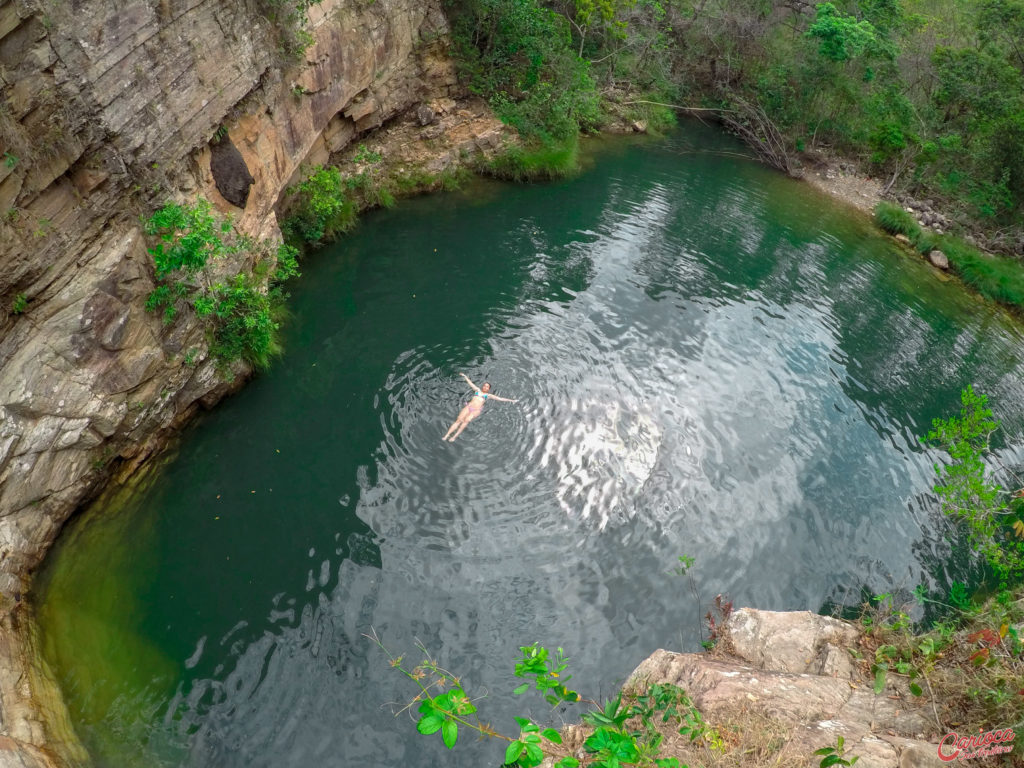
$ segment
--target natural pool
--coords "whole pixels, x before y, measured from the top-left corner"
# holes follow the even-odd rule
[[[176,454],[142,486],[88,510],[69,526],[40,576],[36,600],[45,652],[63,687],[77,727],[100,766],[242,767],[498,765],[501,746],[470,741],[450,754],[387,708],[414,693],[361,634],[374,627],[394,652],[414,655],[417,639],[459,673],[496,727],[508,729],[512,714],[544,715],[542,701],[508,701],[517,646],[535,641],[566,648],[581,693],[605,698],[654,648],[696,649],[702,612],[673,568],[680,554],[696,556],[695,577],[704,601],[725,592],[738,604],[781,610],[858,603],[860,593],[945,587],[971,567],[954,554],[929,492],[934,458],[917,443],[933,417],[954,412],[965,383],[985,391],[1013,436],[1024,422],[1020,334],[1002,315],[897,250],[865,222],[797,183],[734,156],[734,142],[698,124],[661,141],[606,142],[578,178],[549,185],[474,184],[463,193],[422,198],[367,216],[356,233],[307,260],[294,293],[282,360],[187,431]],[[439,439],[470,393],[457,374],[463,371],[519,404],[490,403],[454,445]],[[1022,446],[1012,442],[1001,450],[1019,459]]]

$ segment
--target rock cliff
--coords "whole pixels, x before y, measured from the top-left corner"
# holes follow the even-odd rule
[[[138,461],[200,404],[213,402],[229,388],[210,360],[186,366],[184,350],[203,347],[203,330],[185,321],[168,328],[144,310],[144,300],[153,287],[152,270],[139,225],[140,217],[169,198],[206,197],[234,218],[238,231],[257,237],[279,237],[274,213],[282,193],[304,163],[321,163],[357,136],[427,99],[448,96],[456,82],[449,62],[438,52],[447,28],[437,2],[324,0],[308,10],[313,42],[297,62],[284,59],[278,48],[284,31],[262,16],[260,0],[87,0],[44,4],[0,0],[0,140],[6,160],[0,163],[0,433],[0,593],[9,597],[24,588],[22,576],[35,566],[68,514],[111,469]]]

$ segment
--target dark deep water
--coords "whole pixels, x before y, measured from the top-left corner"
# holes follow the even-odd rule
[[[40,578],[36,600],[46,654],[64,688],[78,729],[101,766],[241,767],[499,765],[503,746],[469,740],[447,756],[438,736],[420,737],[407,715],[394,719],[386,706],[415,693],[361,634],[375,627],[391,650],[416,660],[416,638],[463,677],[486,719],[511,733],[513,714],[545,715],[540,699],[509,699],[517,646],[535,641],[567,649],[578,689],[587,697],[607,696],[656,647],[691,650],[699,644],[699,610],[673,566],[682,553],[696,556],[695,576],[704,601],[725,592],[740,606],[817,610],[827,604],[857,604],[861,591],[910,591],[921,581],[938,590],[970,577],[970,564],[950,543],[929,491],[934,457],[918,444],[933,417],[954,413],[967,382],[989,395],[1010,436],[1022,425],[1021,336],[1001,314],[896,250],[884,236],[807,188],[750,162],[705,151],[736,146],[711,129],[689,125],[663,142],[608,142],[578,178],[550,185],[473,184],[466,192],[412,200],[366,217],[356,233],[307,260],[294,292],[284,358],[188,431],[177,455],[135,493],[107,499],[69,525]],[[519,404],[492,403],[452,446],[439,439],[469,394],[459,371]],[[1019,461],[1022,446],[1016,437],[1002,452]]]

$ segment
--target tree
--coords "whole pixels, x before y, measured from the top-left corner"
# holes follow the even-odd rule
[[[807,34],[820,40],[819,51],[821,55],[834,62],[845,62],[860,56],[876,39],[876,31],[874,26],[866,20],[857,21],[854,17],[842,14],[832,3],[817,4],[817,14],[815,22],[809,28]]]

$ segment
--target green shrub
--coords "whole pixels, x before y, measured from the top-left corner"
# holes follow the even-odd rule
[[[185,205],[169,202],[155,212],[144,224],[145,234],[159,238],[159,244],[147,250],[153,257],[158,279],[162,279],[172,272],[179,270],[191,275],[204,268],[210,258],[222,255],[225,251],[223,235],[231,230],[230,221],[218,222],[213,213],[211,203],[201,198],[191,205]]]
[[[274,317],[274,310],[269,296],[258,289],[247,275],[239,274],[226,284],[217,284],[212,291],[212,315],[215,319],[211,351],[221,361],[228,362],[242,358],[257,368],[267,368],[272,357],[281,352],[276,335],[279,326]]]
[[[298,261],[298,249],[288,244],[283,243],[278,247],[276,258],[276,269],[270,281],[275,284],[280,284],[294,277],[300,276]]]
[[[514,127],[530,147],[562,147],[582,130],[595,129],[602,121],[599,96],[587,62],[574,50],[569,19],[534,0],[446,0],[460,74],[471,91],[487,99],[498,116],[506,123]],[[517,178],[519,170],[497,174]]]
[[[19,315],[24,313],[28,306],[28,301],[26,295],[22,293],[17,294],[12,302],[11,310],[12,314]]]
[[[902,234],[913,240],[920,236],[921,228],[912,215],[899,206],[888,202],[882,201],[877,204],[874,213],[876,222],[880,228],[891,234]]]
[[[293,215],[286,220],[284,227],[287,233],[307,243],[317,243],[325,238],[332,238],[351,229],[355,225],[357,214],[356,206],[346,197],[342,178],[339,169],[332,167],[318,166],[308,178],[289,191],[297,197]]]
[[[942,466],[934,465],[939,479],[934,487],[944,513],[965,524],[971,544],[983,555],[999,577],[1004,588],[1008,582],[1019,583],[1024,575],[1024,542],[1017,534],[1015,523],[1022,522],[1022,504],[996,481],[987,470],[984,459],[990,448],[991,437],[1000,427],[987,405],[987,395],[976,393],[969,384],[961,393],[961,410],[959,416],[933,420],[932,428],[923,440],[937,445],[949,454],[949,462]]]
[[[145,233],[160,240],[157,245],[149,249],[155,264],[157,285],[147,298],[145,308],[151,312],[162,311],[164,325],[172,324],[182,310],[190,307],[197,317],[208,323],[211,352],[223,366],[242,358],[257,368],[264,368],[279,350],[276,335],[282,293],[275,291],[272,296],[261,290],[256,277],[242,274],[209,288],[209,258],[248,249],[262,253],[261,265],[269,262],[269,251],[265,245],[254,242],[251,238],[233,235],[230,221],[219,221],[208,201],[200,199],[191,205],[167,204],[154,213],[144,224]],[[277,251],[277,268],[270,281],[276,285],[298,274],[297,249],[283,244]]]

